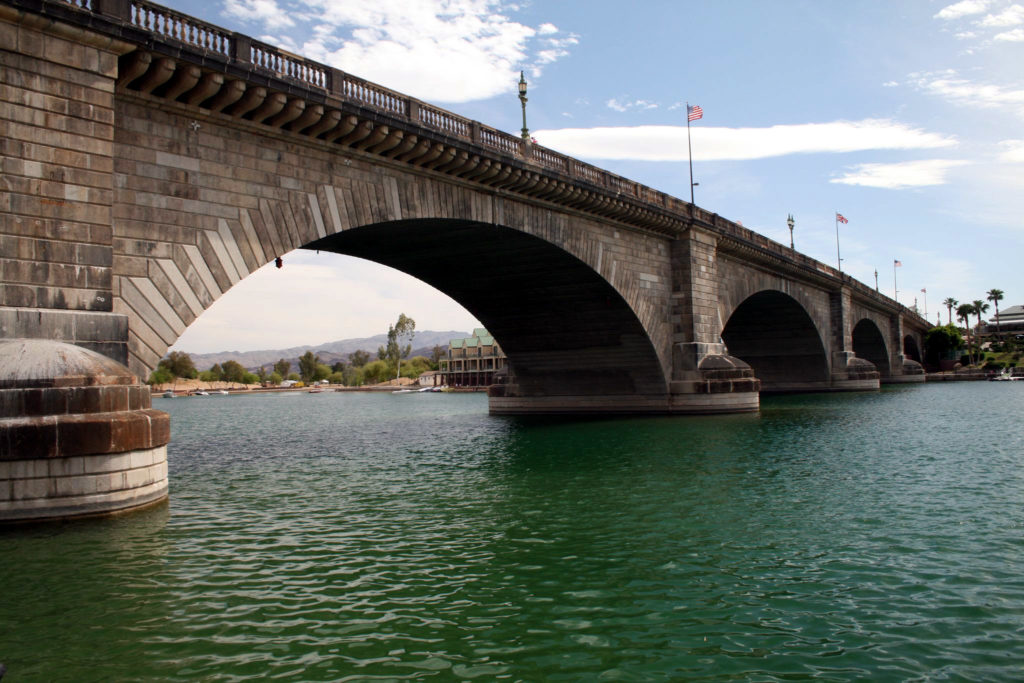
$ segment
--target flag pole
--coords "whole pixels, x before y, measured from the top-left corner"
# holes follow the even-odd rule
[[[894,299],[898,304],[898,295],[897,278],[897,274],[896,267],[897,269],[898,260],[894,258]]]
[[[692,147],[690,139],[690,108],[687,100],[686,104],[687,124],[688,150],[691,196],[691,205],[695,206],[694,195],[693,170],[692,167]]]
[[[834,214],[836,230],[837,250],[837,266],[840,273],[842,273],[841,260],[840,254],[839,231],[838,224],[839,226],[839,213],[835,210]]]

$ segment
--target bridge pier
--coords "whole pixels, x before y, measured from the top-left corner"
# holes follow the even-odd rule
[[[125,366],[87,349],[67,343],[37,339],[0,339],[0,523],[43,520],[111,513],[156,503],[167,497],[166,445],[170,437],[168,414],[152,409],[149,388],[140,384]]]

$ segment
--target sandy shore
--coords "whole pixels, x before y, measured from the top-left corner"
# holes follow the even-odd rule
[[[263,386],[259,384],[245,384],[233,382],[208,382],[196,379],[178,379],[173,382],[153,385],[150,390],[154,394],[161,394],[168,390],[174,391],[176,395],[185,395],[198,390],[215,391],[226,390],[232,393],[276,391],[309,391],[310,386],[297,387]],[[361,391],[388,390],[400,387],[419,386],[415,380],[404,377],[381,384],[359,387],[345,387],[341,385],[316,385],[325,391],[342,390]]]

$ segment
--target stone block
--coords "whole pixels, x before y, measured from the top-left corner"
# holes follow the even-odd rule
[[[111,452],[113,441],[113,421],[109,419],[95,419],[91,416],[82,416],[74,415],[58,422],[58,436],[60,447],[60,454],[65,456],[98,454]]]
[[[0,440],[0,460],[29,460],[53,457],[59,454],[57,421],[51,417],[36,417],[32,418],[9,418],[0,420],[0,432],[3,436]]]
[[[48,476],[66,478],[85,475],[87,458],[80,456],[71,457],[53,458],[46,461],[38,461],[47,463],[48,469]]]
[[[54,497],[56,494],[56,481],[49,478],[34,478],[32,479],[14,479],[11,483],[12,487],[11,500],[16,501],[21,501]]]

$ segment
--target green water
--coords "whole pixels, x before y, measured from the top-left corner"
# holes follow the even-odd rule
[[[272,677],[287,680],[936,680],[1003,681],[1024,679],[1024,383],[961,383],[888,389],[880,393],[765,398],[760,416],[559,420],[490,417],[483,395],[290,394],[154,400],[172,415],[171,505],[117,518],[0,530],[0,657],[11,681],[244,680]]]

